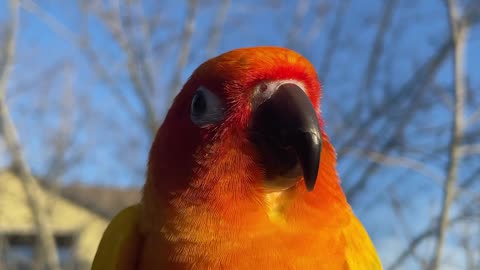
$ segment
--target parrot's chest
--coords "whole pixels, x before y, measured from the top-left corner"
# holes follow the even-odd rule
[[[212,229],[191,228],[189,232],[179,229],[176,233],[168,232],[152,235],[146,239],[140,269],[146,270],[153,269],[293,269],[347,269],[343,256],[338,256],[343,254],[341,241],[328,236],[306,231],[296,231],[292,228],[271,227],[268,232],[263,224],[256,229],[252,227],[247,231],[242,231],[232,227],[231,230],[219,231]]]

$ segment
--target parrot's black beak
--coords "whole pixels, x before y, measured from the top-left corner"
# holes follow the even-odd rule
[[[291,83],[286,83],[279,86],[270,97],[265,100],[254,110],[249,132],[251,141],[255,144],[260,154],[261,162],[265,170],[266,176],[266,188],[273,190],[281,190],[289,188],[296,184],[300,177],[303,176],[307,190],[313,190],[317,179],[322,143],[319,122],[311,102],[305,92],[298,85]]]

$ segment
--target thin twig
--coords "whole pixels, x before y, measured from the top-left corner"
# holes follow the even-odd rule
[[[187,6],[187,15],[183,27],[180,43],[180,48],[178,60],[174,69],[174,73],[173,78],[168,89],[170,92],[170,97],[169,102],[173,101],[173,100],[176,95],[180,90],[181,81],[183,72],[188,62],[190,56],[191,44],[193,34],[195,27],[197,4],[197,0],[189,0]]]
[[[350,137],[339,147],[337,149],[339,157],[344,154],[346,149],[353,146],[357,139],[362,137],[367,129],[364,128],[373,124],[380,118],[395,109],[398,102],[403,100],[405,96],[410,95],[415,92],[423,90],[427,82],[429,82],[436,73],[449,54],[452,47],[452,43],[450,38],[447,38],[438,48],[432,56],[427,60],[417,69],[413,72],[411,78],[401,86],[383,102],[377,106],[374,107],[369,115],[366,119],[355,125],[357,128],[352,132]],[[353,119],[357,117],[352,111],[346,117],[346,119]]]
[[[480,144],[469,144],[467,145],[462,145],[460,148],[461,157],[462,156],[471,155],[475,155],[480,154]]]
[[[327,80],[329,72],[331,68],[331,65],[335,52],[338,48],[339,38],[341,33],[341,29],[344,21],[346,17],[344,16],[350,3],[350,0],[341,0],[335,16],[335,20],[331,29],[328,34],[327,40],[330,41],[325,50],[321,59],[322,62],[318,71],[323,81]]]
[[[393,14],[398,0],[390,0],[385,3],[383,14],[379,27],[378,31],[377,31],[368,62],[365,72],[363,88],[367,93],[371,93],[373,91],[367,91],[372,87],[373,79],[375,78],[375,74],[377,74],[378,65],[384,50],[384,40],[387,32],[390,27],[393,18]]]
[[[286,47],[292,48],[295,44],[296,43],[298,34],[301,28],[302,21],[305,17],[306,12],[308,11],[309,5],[309,0],[298,0],[297,3],[296,9],[294,14],[292,23],[290,28],[287,34],[286,43]]]
[[[414,253],[417,247],[427,239],[434,236],[439,227],[436,226],[430,226],[415,237],[411,240],[407,246],[391,264],[385,269],[390,270],[394,270],[399,268],[405,261],[410,255]],[[458,223],[472,218],[472,215],[461,215],[456,217],[455,217],[450,220],[446,223],[447,227],[450,227]]]
[[[223,27],[224,27],[228,12],[229,8],[230,8],[231,0],[223,0],[222,3],[218,9],[214,22],[212,24],[209,36],[209,40],[206,48],[207,54],[207,58],[213,57],[216,52],[220,42],[220,39]]]
[[[370,151],[358,149],[351,149],[348,153],[356,156],[360,158],[366,158],[373,162],[375,162],[384,165],[406,168],[417,172],[433,180],[438,184],[443,180],[442,174],[435,169],[429,166],[423,162],[405,157],[398,157],[390,156],[386,154],[380,152]]]

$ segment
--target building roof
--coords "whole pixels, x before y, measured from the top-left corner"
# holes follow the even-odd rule
[[[27,202],[27,198],[20,180],[16,175],[9,171],[0,172],[0,232],[23,233],[29,233],[34,231],[35,227],[30,209]],[[93,212],[86,208],[76,204],[61,196],[49,191],[42,187],[39,188],[38,193],[41,203],[44,205],[51,222],[51,226],[55,233],[65,233],[82,230],[86,226],[94,222],[107,225],[107,219]]]
[[[71,184],[60,187],[60,194],[64,197],[82,206],[87,208],[105,218],[110,219],[123,209],[141,201],[141,192],[140,188],[123,188],[107,186],[102,186],[88,185],[79,182],[75,182]]]

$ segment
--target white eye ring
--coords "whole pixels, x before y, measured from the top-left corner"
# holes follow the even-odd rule
[[[190,108],[190,116],[193,123],[200,127],[203,127],[210,124],[214,124],[219,122],[224,119],[224,108],[223,103],[218,96],[217,96],[209,90],[204,87],[199,87],[193,97]]]

